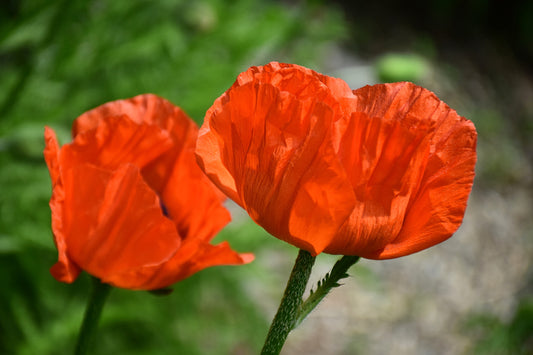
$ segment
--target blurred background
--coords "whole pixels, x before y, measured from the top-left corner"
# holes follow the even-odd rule
[[[533,354],[533,201],[532,195],[533,117],[533,1],[446,1],[346,1],[174,0],[154,1],[7,0],[0,2],[0,354],[71,354],[81,321],[89,288],[89,278],[84,273],[72,286],[56,282],[47,271],[57,259],[50,228],[51,183],[42,157],[44,124],[56,129],[62,143],[68,142],[71,122],[85,111],[106,102],[152,91],[180,106],[200,124],[209,105],[231,85],[240,71],[275,60],[297,63],[345,80],[354,88],[380,82],[409,80],[428,88],[457,111],[474,122],[479,134],[477,176],[464,223],[454,237],[438,246],[405,258],[386,261],[363,260],[351,269],[344,286],[334,290],[289,338],[283,354]],[[115,289],[106,303],[93,354],[258,354],[298,250],[266,234],[231,204],[235,219],[215,240],[229,240],[237,251],[253,251],[257,258],[250,266],[209,268],[175,285],[169,296]],[[312,277],[314,283],[330,270],[337,256],[319,255]]]

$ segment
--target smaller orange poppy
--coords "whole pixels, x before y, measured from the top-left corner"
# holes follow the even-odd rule
[[[235,83],[209,109],[199,133],[196,151],[199,164],[212,181],[228,196],[245,209],[254,221],[278,238],[316,255],[322,252],[382,259],[404,256],[432,246],[449,238],[461,224],[473,182],[476,159],[476,132],[473,123],[460,116],[428,90],[407,82],[368,86],[352,91],[345,82],[297,65],[273,62],[261,67],[252,67],[239,75]]]
[[[73,142],[60,148],[54,131],[46,126],[44,154],[53,184],[53,191],[50,203],[52,214],[52,229],[60,260],[51,268],[52,275],[59,281],[72,283],[83,270],[107,283],[121,288],[151,290],[166,287],[206,267],[224,264],[244,264],[253,260],[253,254],[239,254],[233,251],[226,242],[214,246],[209,243],[218,231],[230,221],[230,215],[222,204],[223,198],[201,171],[195,161],[194,148],[198,129],[195,123],[179,108],[158,96],[147,94],[128,99],[110,102],[87,112],[76,119],[73,126]]]

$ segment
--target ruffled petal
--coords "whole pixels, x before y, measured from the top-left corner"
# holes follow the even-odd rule
[[[424,131],[418,130],[411,131],[401,120],[388,120],[368,117],[365,113],[355,113],[350,118],[349,122],[344,128],[344,134],[339,143],[339,156],[354,190],[357,200],[350,217],[340,230],[337,238],[326,248],[326,252],[333,254],[358,255],[363,257],[382,249],[400,233],[411,196],[417,189],[426,164],[429,151],[429,137]]]
[[[211,180],[233,199],[244,207],[256,222],[277,237],[309,251],[315,255],[321,252],[350,213],[354,202],[354,194],[331,145],[329,132],[331,123],[335,117],[333,109],[323,103],[310,99],[300,100],[288,92],[282,92],[272,85],[251,82],[230,89],[225,95],[207,114],[197,145],[197,154],[201,165]]]
[[[332,253],[341,253],[376,259],[392,258],[410,254],[432,246],[450,237],[461,223],[474,176],[476,131],[470,122],[459,116],[429,91],[410,83],[397,83],[369,86],[353,91],[357,98],[353,104],[354,113],[348,122],[338,121],[339,155],[351,180],[359,202],[339,236],[325,251]]]
[[[135,122],[139,124],[145,123],[158,125],[161,129],[172,131],[174,127],[174,118],[186,115],[179,107],[175,106],[167,100],[152,94],[143,94],[127,99],[114,101],[104,104],[86,112],[77,118],[73,124],[72,133],[74,138],[80,133],[94,129],[99,126],[102,120],[108,117],[126,115]]]
[[[53,186],[52,196],[50,201],[50,205],[52,216],[52,228],[55,244],[58,251],[58,261],[51,269],[51,274],[59,281],[69,283],[73,282],[78,276],[81,270],[69,257],[68,255],[62,218],[63,214],[65,194],[61,177],[61,172],[59,164],[59,145],[55,133],[52,129],[45,127],[45,144],[44,155],[50,174]]]
[[[437,130],[432,140],[432,148],[424,174],[418,192],[412,199],[400,234],[378,255],[379,259],[393,258],[414,253],[444,241],[450,237],[461,225],[467,205],[468,198],[472,188],[475,173],[477,136],[474,125],[469,121],[459,116],[451,109],[444,109],[441,114],[442,123]]]
[[[56,184],[60,177],[59,156],[60,147],[55,133],[50,127],[45,127],[44,135],[45,141],[45,148],[43,153],[50,175],[53,187]]]
[[[102,119],[96,128],[79,133],[71,144],[65,145],[62,152],[67,160],[83,162],[99,166],[105,169],[115,169],[122,163],[127,162],[142,168],[173,147],[173,142],[168,133],[162,130],[157,126],[144,123],[137,123],[127,116],[110,116]]]
[[[124,164],[114,171],[103,170],[98,167],[86,164],[74,165],[66,159],[60,162],[65,167],[64,172],[65,198],[63,214],[63,223],[69,255],[82,269],[106,282],[118,287],[134,289],[145,283],[162,264],[171,259],[180,245],[180,237],[173,222],[163,215],[160,201],[154,191],[149,188],[142,178],[138,168],[130,164]]]
[[[240,265],[249,263],[254,260],[253,254],[247,253],[238,253],[232,250],[226,241],[217,245],[211,245],[199,239],[190,238],[185,240],[183,244],[171,260],[164,264],[142,287],[144,289],[152,290],[166,287],[186,278],[206,268],[221,265]]]
[[[166,185],[174,163],[181,152],[184,143],[192,135],[196,136],[198,128],[195,123],[186,115],[184,111],[167,100],[152,94],[143,94],[132,98],[110,102],[88,111],[77,118],[74,123],[72,131],[74,137],[81,133],[97,129],[105,119],[115,116],[126,116],[139,125],[155,125],[161,130],[160,134],[167,134],[171,140],[172,145],[163,145],[159,148],[166,148],[164,154],[158,152],[157,158],[153,159],[143,170],[143,175],[148,183],[159,193]]]
[[[338,118],[337,113],[341,108],[339,102],[346,98],[353,98],[352,90],[349,87],[343,80],[323,75],[312,70],[298,65],[285,63],[272,62],[266,65],[258,67],[253,66],[238,76],[232,88],[244,85],[251,82],[272,85],[282,92],[287,92],[299,100],[311,100],[324,103],[332,109],[335,113],[335,119]],[[215,104],[209,111],[219,109],[220,105]],[[218,100],[224,102],[224,96]]]
[[[180,267],[180,273],[176,276],[178,277],[177,281],[184,279],[206,268],[219,265],[238,265],[250,263],[254,260],[254,255],[250,253],[238,253],[232,250],[228,242],[222,242],[222,243],[215,245],[204,243],[201,244],[194,255],[187,260],[183,254],[181,253],[175,257],[173,261],[179,262],[179,259],[182,259],[182,263]],[[172,262],[167,265],[172,267]]]
[[[208,242],[232,219],[229,212],[223,205],[223,201],[218,191],[208,179],[197,164],[191,147],[189,150],[180,156],[174,167],[166,185],[160,194],[167,210],[168,215],[175,223],[180,234],[185,238],[193,238]]]
[[[230,142],[227,137],[231,137],[231,126],[222,121],[219,123],[208,115],[199,131],[196,147],[196,159],[199,166],[214,184],[226,195],[242,207],[243,203],[238,195],[235,180],[231,170],[226,166],[232,158],[230,154],[232,150],[238,148],[234,146],[239,142]]]
[[[226,145],[225,139],[233,133],[226,130],[229,126],[217,126],[217,122],[211,122],[210,117],[218,115],[222,111],[229,98],[228,92],[249,83],[269,84],[275,87],[281,92],[285,91],[298,100],[304,100],[320,101],[329,106],[335,112],[334,119],[338,119],[342,107],[338,103],[349,97],[353,97],[352,91],[343,80],[322,75],[310,69],[294,64],[272,62],[264,66],[252,66],[246,71],[240,74],[230,90],[217,99],[207,112],[204,122],[199,132],[197,148],[198,163],[215,184],[230,198],[242,206],[242,202],[237,194],[234,177],[220,158]],[[241,109],[245,109],[246,102],[242,101]],[[212,130],[220,132],[218,134],[211,134]],[[247,115],[252,115],[252,112],[246,112]],[[238,130],[238,127],[232,127]]]
[[[181,111],[176,111],[176,115],[167,117],[164,124],[169,135],[173,143],[172,147],[149,164],[142,170],[143,175],[146,181],[157,191],[161,193],[165,190],[166,186],[171,183],[171,175],[175,174],[174,171],[178,165],[183,166],[180,162],[181,156],[187,156],[194,157],[194,150],[198,133],[198,125]],[[194,167],[187,165],[187,169],[191,169],[200,170],[194,161]]]

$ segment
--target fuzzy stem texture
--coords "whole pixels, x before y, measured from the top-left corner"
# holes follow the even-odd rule
[[[310,275],[315,259],[308,251],[300,250],[289,279],[282,299],[280,305],[272,323],[261,353],[263,355],[275,355],[279,354],[284,344],[289,333],[296,326],[296,318],[298,314],[298,310],[302,302],[302,297],[309,279]]]

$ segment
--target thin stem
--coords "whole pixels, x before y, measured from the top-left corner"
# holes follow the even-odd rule
[[[99,279],[92,277],[92,288],[85,313],[82,325],[80,331],[75,351],[75,355],[83,355],[87,353],[89,345],[97,327],[104,304],[109,293],[112,288],[112,286],[101,282]]]
[[[263,355],[275,355],[279,354],[284,344],[289,333],[294,327],[296,323],[296,318],[299,307],[302,302],[302,296],[305,290],[315,259],[308,251],[300,250],[289,279],[283,296],[280,305],[272,323],[261,353]]]
[[[339,280],[348,277],[347,270],[360,259],[358,256],[344,256],[336,262],[331,271],[323,280],[319,281],[317,289],[313,293],[312,289],[310,296],[299,306],[297,317],[295,321],[295,326],[301,323],[307,316],[321,301],[329,292],[332,288],[340,286]]]

